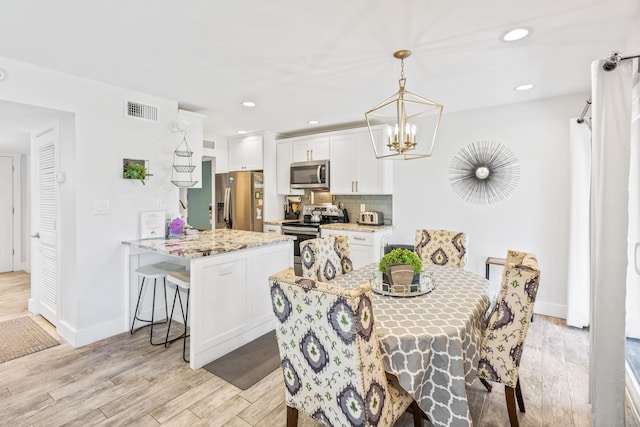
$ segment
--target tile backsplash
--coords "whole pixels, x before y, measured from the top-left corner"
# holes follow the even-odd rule
[[[332,203],[337,205],[341,202],[348,211],[350,223],[357,223],[361,204],[365,204],[365,211],[379,211],[383,213],[385,224],[392,225],[392,209],[393,195],[333,195],[327,191],[317,191],[311,192],[307,190],[303,198],[304,203]]]
[[[337,205],[338,203],[342,202],[348,211],[351,223],[356,223],[358,220],[358,215],[360,211],[360,205],[364,203],[366,211],[379,211],[383,213],[385,224],[392,224],[392,206],[393,196],[391,195],[340,195],[336,195],[333,203]]]

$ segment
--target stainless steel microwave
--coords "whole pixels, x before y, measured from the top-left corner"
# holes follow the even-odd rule
[[[316,161],[296,162],[290,164],[290,187],[294,189],[329,189],[329,178],[330,174],[329,165],[329,160],[320,160]]]

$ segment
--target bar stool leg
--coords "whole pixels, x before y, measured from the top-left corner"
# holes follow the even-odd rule
[[[169,318],[169,323],[165,340],[165,348],[171,343],[179,339],[183,339],[183,359],[185,362],[189,362],[186,357],[186,338],[188,338],[187,331],[188,317],[189,301],[190,289],[186,289],[186,299],[187,297],[186,306],[186,311],[185,309],[185,305],[183,305],[182,298],[180,292],[180,287],[176,286],[176,292],[174,295],[172,306],[171,315]],[[182,316],[184,323],[184,329],[182,334],[170,340],[169,339],[170,330],[171,324],[172,319],[175,308],[176,298],[180,306]]]
[[[187,335],[188,313],[189,315],[189,307],[190,287],[187,291],[186,312],[184,316],[184,330],[183,351],[183,360],[188,363],[190,361],[186,359],[186,344],[187,338],[191,335]]]
[[[137,317],[138,315],[138,311],[141,298],[141,295],[144,287],[145,279],[143,276],[138,296],[137,304],[136,305],[136,309],[135,309],[132,323],[130,333],[133,334],[134,330],[135,321],[138,320],[143,321]]]

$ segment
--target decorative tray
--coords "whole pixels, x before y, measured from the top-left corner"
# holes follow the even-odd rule
[[[402,293],[386,291],[381,289],[377,289],[372,287],[372,291],[378,294],[387,296],[400,297],[413,297],[423,295],[428,293],[432,291],[435,287],[435,282],[431,280],[431,282],[424,291],[417,290],[415,291]],[[390,286],[387,282],[382,282],[388,286]]]

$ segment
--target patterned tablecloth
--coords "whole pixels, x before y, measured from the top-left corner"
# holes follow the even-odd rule
[[[472,422],[467,400],[466,385],[471,385],[476,378],[476,369],[479,356],[482,322],[490,303],[487,293],[488,281],[477,274],[461,269],[431,265],[425,265],[424,270],[433,273],[436,285],[434,290],[425,295],[405,298],[373,294],[373,304],[377,331],[382,347],[385,370],[398,376],[401,386],[411,394],[436,426],[471,426]],[[332,280],[333,284],[349,287],[355,287],[371,279],[378,266],[374,263]]]

